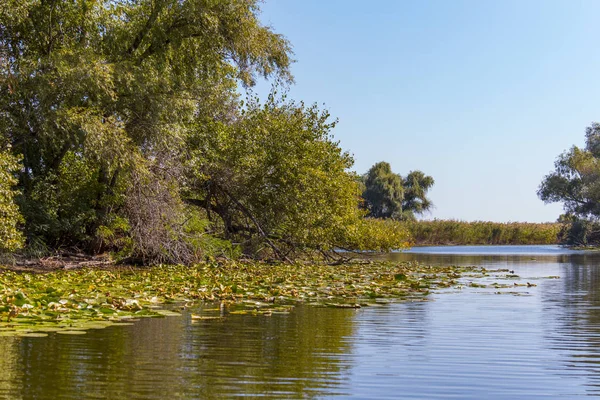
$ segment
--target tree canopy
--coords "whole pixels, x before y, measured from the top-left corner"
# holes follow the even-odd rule
[[[0,154],[0,251],[13,251],[22,247],[24,238],[18,228],[18,224],[22,222],[22,217],[14,201],[16,194],[14,187],[17,183],[14,174],[18,169],[19,165],[17,159],[8,152],[4,152]]]
[[[420,171],[412,171],[404,177],[393,172],[389,163],[385,162],[379,162],[372,166],[368,172],[363,176],[364,189],[362,195],[364,199],[364,206],[368,211],[370,217],[377,218],[390,218],[400,220],[411,220],[415,218],[415,214],[420,215],[430,210],[433,206],[431,200],[427,197],[427,193],[434,183],[434,179]]]
[[[555,170],[549,174],[545,176],[538,190],[538,195],[545,203],[562,202],[566,214],[560,220],[569,224],[571,230],[567,234],[569,241],[587,245],[593,233],[594,241],[600,240],[598,227],[593,227],[600,220],[600,124],[594,122],[586,131],[585,135],[586,139],[585,148],[574,146],[560,155],[555,162]]]
[[[12,156],[21,158],[21,166],[8,172],[17,181],[18,196],[10,198],[24,218],[10,226],[22,224],[28,245],[45,249],[73,247],[91,252],[114,251],[124,256],[164,262],[192,262],[211,248],[231,250],[235,247],[253,254],[269,253],[283,259],[306,249],[326,251],[341,247],[355,249],[368,246],[380,249],[399,247],[407,240],[401,230],[376,244],[359,236],[392,228],[363,221],[357,179],[349,170],[354,160],[330,136],[335,124],[326,110],[290,101],[274,93],[264,103],[254,98],[240,102],[237,87],[251,87],[259,77],[272,79],[284,87],[291,82],[292,45],[281,35],[259,22],[259,0],[150,0],[72,1],[6,0],[0,14],[0,143]]]

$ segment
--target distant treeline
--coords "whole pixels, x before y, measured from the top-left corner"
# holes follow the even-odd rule
[[[453,220],[440,220],[436,219],[431,221],[406,221],[406,226],[416,245],[517,245],[540,244],[557,244],[562,225],[558,223],[523,223],[517,222],[501,223],[480,221],[468,222]]]

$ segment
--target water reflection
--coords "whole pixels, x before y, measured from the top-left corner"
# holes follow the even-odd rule
[[[383,257],[383,258],[395,261],[417,261],[424,264],[435,265],[449,265],[480,266],[498,268],[509,264],[524,265],[553,266],[557,264],[569,264],[574,263],[578,265],[585,265],[589,266],[600,265],[600,254],[597,252],[577,252],[573,253],[570,250],[565,254],[551,252],[545,253],[539,250],[540,246],[535,246],[539,249],[535,253],[526,255],[508,252],[503,254],[497,250],[492,254],[479,254],[468,252],[460,254],[456,253],[392,253]]]
[[[91,398],[129,399],[208,398],[227,396],[269,394],[273,397],[315,397],[327,388],[329,393],[335,393],[335,387],[347,377],[346,372],[351,366],[350,358],[354,311],[310,308],[306,307],[288,315],[274,315],[270,317],[232,316],[221,322],[207,321],[192,323],[190,317],[142,320],[129,327],[113,327],[79,336],[64,336],[53,334],[48,338],[0,338],[0,349],[3,355],[0,360],[0,398],[72,399]]]
[[[561,280],[556,282],[552,285],[547,285],[541,295],[543,300],[543,311],[547,316],[545,330],[545,339],[548,344],[548,350],[556,353],[559,357],[560,365],[550,367],[558,374],[563,377],[573,375],[584,376],[589,394],[596,395],[600,394],[600,290],[600,270],[597,256],[575,257],[568,263],[563,264],[561,270]]]
[[[191,321],[190,316],[142,320],[129,327],[112,327],[82,336],[64,336],[53,334],[47,338],[0,338],[0,399],[71,399],[94,398],[129,399],[189,399],[245,396],[277,398],[393,398],[414,399],[457,398],[463,399],[570,398],[600,394],[600,254],[476,255],[472,254],[394,254],[392,258],[433,264],[478,265],[491,269],[508,268],[520,276],[519,282],[534,282],[537,286],[518,286],[500,289],[465,286],[464,290],[436,291],[427,302],[395,303],[356,310],[298,307],[290,314],[266,316],[232,315],[223,321]]]

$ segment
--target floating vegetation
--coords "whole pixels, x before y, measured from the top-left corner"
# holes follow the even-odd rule
[[[225,317],[215,316],[204,316],[192,314],[191,317],[192,321],[209,320],[223,320],[224,318]]]
[[[140,318],[157,317],[178,317],[192,305],[207,302],[219,302],[217,307],[211,305],[191,314],[191,322],[220,321],[230,315],[270,316],[280,314],[289,314],[297,303],[323,307],[353,309],[372,306],[384,306],[391,301],[425,301],[431,290],[454,287],[458,288],[507,289],[522,286],[530,288],[537,284],[515,282],[514,271],[455,266],[429,266],[411,262],[391,262],[357,263],[335,266],[323,265],[214,262],[189,267],[179,266],[161,266],[150,268],[125,268],[108,270],[90,269],[56,271],[42,274],[16,272],[0,268],[0,336],[41,337],[49,333],[80,335],[89,330],[117,326],[128,326]],[[519,292],[508,291],[501,294],[525,295]],[[499,283],[503,278],[509,282]]]
[[[290,264],[271,265],[264,263],[214,262],[189,267],[179,266],[161,266],[150,268],[125,268],[109,270],[89,269],[58,271],[41,274],[17,272],[0,268],[0,336],[30,336],[34,333],[45,334],[52,332],[67,334],[81,334],[89,330],[130,324],[138,318],[181,316],[181,313],[173,310],[175,304],[184,309],[197,302],[221,301],[224,306],[213,310],[219,315],[192,315],[193,321],[218,320],[229,314],[271,315],[289,313],[297,302],[327,307],[344,308],[358,308],[367,304],[380,303],[387,299],[401,299],[412,300],[425,298],[431,289],[455,286],[463,273],[481,275],[481,270],[474,267],[446,267],[428,266],[416,263],[381,262],[375,263],[355,263],[341,266]]]

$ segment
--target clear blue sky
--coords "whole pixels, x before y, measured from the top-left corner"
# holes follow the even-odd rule
[[[377,161],[389,161],[394,171],[403,174],[417,168],[434,177],[437,182],[430,195],[436,207],[428,217],[502,221],[554,221],[562,211],[560,205],[545,205],[537,198],[536,191],[543,176],[552,170],[555,158],[570,146],[583,144],[585,127],[593,121],[600,121],[600,1],[503,0],[437,1],[271,0],[263,4],[261,19],[292,42],[296,61],[292,70],[297,83],[290,89],[290,98],[323,104],[341,121],[333,133],[343,147],[355,156],[355,171],[362,173]]]

